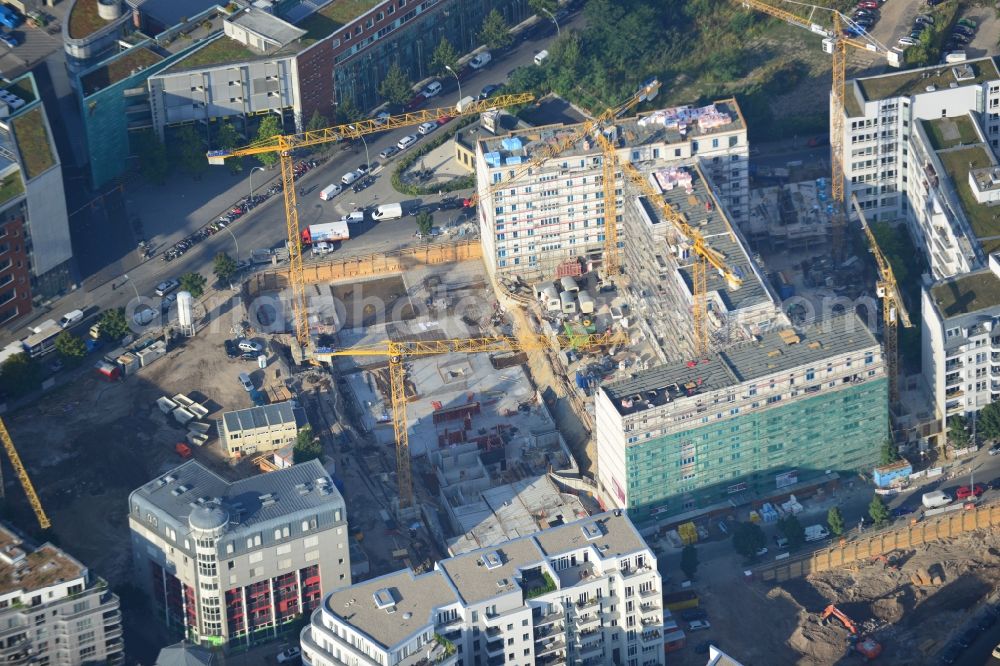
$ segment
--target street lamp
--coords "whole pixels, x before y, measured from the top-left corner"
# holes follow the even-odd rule
[[[560,27],[558,22],[554,14],[549,10],[544,8],[540,8],[540,10],[550,17],[556,26],[557,30],[557,39],[561,34]]]
[[[238,239],[229,227],[223,227],[231,236],[233,238],[236,250],[236,255],[237,271],[239,271],[238,265],[239,263],[239,254]],[[229,283],[232,289],[232,283],[230,278]]]
[[[371,169],[371,161],[369,155],[369,151],[367,143],[363,134],[359,134],[359,137],[362,141],[364,146],[366,157],[366,164],[368,170],[364,176],[366,178]]]
[[[125,282],[129,282],[133,288],[134,291],[136,296],[136,299],[139,300],[140,298],[136,285],[132,282],[130,280],[128,275],[123,273],[123,277]]]
[[[445,69],[447,69],[456,79],[457,85],[458,83],[459,101],[461,102],[462,97],[462,93],[460,80],[458,75],[455,71],[451,66],[445,65]]]
[[[249,175],[250,184],[249,191],[250,200],[252,203],[253,197],[253,193],[252,176],[254,171],[259,170],[265,170],[265,168],[261,166],[257,166],[259,167],[254,167],[250,170]]]

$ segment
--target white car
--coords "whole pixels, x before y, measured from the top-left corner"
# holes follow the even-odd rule
[[[312,246],[312,254],[316,256],[322,256],[333,252],[334,248],[332,244],[328,242],[322,241]]]
[[[245,352],[260,353],[263,349],[261,344],[251,340],[241,340],[238,344],[238,348],[241,352]]]
[[[376,124],[381,125],[386,123],[390,117],[390,114],[386,111],[382,111],[377,114],[373,120]]]
[[[342,176],[342,181],[343,185],[350,185],[360,178],[361,174],[356,170],[347,173]]]
[[[442,90],[442,84],[437,81],[431,81],[420,93],[427,99],[437,96]]]
[[[706,630],[711,627],[710,623],[706,620],[696,620],[688,623],[688,630],[691,632],[702,630]]]
[[[171,279],[160,283],[155,287],[155,295],[162,297],[179,287],[180,285],[179,281],[175,279]]]
[[[402,151],[413,145],[419,138],[415,135],[411,134],[403,137],[397,144],[397,148]]]
[[[908,36],[904,36],[897,41],[900,46],[916,46],[918,43],[918,41]]]
[[[438,127],[437,123],[433,122],[426,122],[419,125],[418,130],[419,133],[426,136],[436,130]]]
[[[245,372],[241,372],[238,376],[239,381],[244,390],[248,392],[252,392],[255,388],[249,374]]]
[[[156,318],[156,313],[152,308],[145,306],[144,308],[136,311],[133,316],[133,322],[138,326],[145,326],[151,323]]]
[[[277,654],[277,662],[280,664],[297,660],[300,658],[301,654],[300,649],[295,647],[290,647]]]

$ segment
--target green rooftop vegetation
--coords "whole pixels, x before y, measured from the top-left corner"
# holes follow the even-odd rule
[[[949,88],[953,82],[960,86],[977,85],[985,81],[1000,78],[992,58],[968,63],[960,63],[921,70],[911,70],[883,76],[869,78],[858,81],[865,98],[869,101],[901,96],[906,96],[924,92],[930,85],[938,89]],[[957,80],[952,70],[966,65],[972,69],[974,76],[964,80]]]
[[[324,38],[380,3],[383,0],[334,0],[314,14],[299,23],[298,27],[304,29],[308,32],[303,38],[303,44],[311,44]]]
[[[162,56],[144,47],[138,47],[126,51],[123,55],[88,73],[81,80],[84,94],[88,95],[108,87],[123,80],[129,76],[136,70],[150,66],[163,60]]]
[[[257,53],[251,50],[239,42],[225,36],[221,36],[176,62],[171,69],[175,71],[179,69],[192,69],[244,62],[261,56]]]
[[[69,37],[75,39],[81,39],[110,24],[98,15],[98,0],[77,0],[69,16]]]
[[[26,173],[27,179],[31,179],[39,175],[55,164],[41,106],[36,107],[15,117],[13,121],[13,127],[16,140]]]
[[[29,104],[37,99],[35,93],[34,89],[28,76],[24,76],[16,80],[4,88],[9,92],[17,96]]]
[[[969,274],[935,285],[931,290],[932,297],[940,313],[945,317],[950,317],[972,312],[1000,305],[1000,279],[989,270],[985,270]]]
[[[971,120],[967,115],[953,118],[940,118],[926,121],[922,121],[924,129],[928,136],[934,150],[941,150],[961,145],[978,143],[980,139],[977,135]]]
[[[4,204],[24,192],[24,186],[20,171],[18,170],[0,180],[0,205]]]
[[[991,161],[985,147],[980,144],[967,148],[944,151],[937,153],[960,199],[962,207],[975,235],[979,238],[1000,236],[1000,207],[992,207],[981,204],[975,199],[969,181],[969,173],[971,169],[983,168],[991,165]]]

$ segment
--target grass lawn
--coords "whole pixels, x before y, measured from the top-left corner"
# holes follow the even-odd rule
[[[23,181],[21,177],[20,170],[4,178],[0,183],[0,204],[3,204],[24,192],[24,188]]]
[[[83,77],[81,81],[85,94],[91,94],[116,83],[130,76],[134,70],[150,66],[159,62],[164,58],[148,49],[140,47],[131,49],[118,58],[109,62],[104,66],[90,72]]]
[[[983,145],[968,148],[938,153],[938,157],[946,170],[961,201],[962,206],[975,234],[979,238],[1000,236],[1000,207],[985,206],[976,201],[969,183],[969,169],[988,167],[991,163]]]
[[[247,61],[259,57],[259,55],[235,40],[223,36],[218,38],[179,61],[174,65],[174,69],[197,68]]]
[[[979,143],[979,138],[975,131],[972,121],[966,115],[954,118],[941,118],[923,122],[924,128],[928,135],[934,150],[941,150],[959,145]]]
[[[309,44],[324,38],[378,4],[382,0],[335,0],[297,25],[308,32],[303,38],[304,43]]]
[[[53,166],[54,161],[44,120],[41,107],[37,107],[13,119],[13,124],[16,140],[23,160],[27,178],[31,179]]]
[[[934,286],[931,294],[941,313],[947,317],[979,310],[1000,304],[1000,279],[990,271],[984,271],[959,277]]]
[[[108,22],[101,18],[98,13],[98,0],[77,0],[69,16],[69,36],[74,39],[79,39],[88,36],[108,24]]]

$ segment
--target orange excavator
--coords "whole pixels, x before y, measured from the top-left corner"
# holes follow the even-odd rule
[[[882,652],[882,645],[870,638],[861,639],[857,625],[844,613],[832,604],[827,606],[820,618],[820,622],[824,623],[831,615],[835,617],[847,628],[850,633],[849,641],[853,649],[869,660],[874,659]]]

